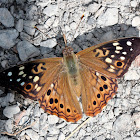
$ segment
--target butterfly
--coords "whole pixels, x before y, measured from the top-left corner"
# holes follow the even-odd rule
[[[0,85],[11,89],[16,91],[21,94],[25,97],[35,100],[39,101],[41,107],[44,111],[57,116],[64,119],[69,122],[75,122],[82,118],[82,111],[88,116],[95,116],[102,111],[103,107],[106,106],[107,102],[116,94],[118,86],[116,79],[123,76],[127,71],[132,62],[140,53],[140,37],[131,37],[129,38],[124,38],[111,41],[103,43],[90,47],[75,54],[71,47],[65,46],[65,49],[63,51],[63,57],[50,58],[46,58],[33,61],[18,65],[8,69],[0,73]],[[82,110],[80,105],[79,100],[81,101],[82,105]]]

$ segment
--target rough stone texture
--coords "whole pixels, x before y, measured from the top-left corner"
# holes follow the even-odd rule
[[[0,22],[6,27],[13,27],[14,25],[14,19],[10,12],[9,13],[8,9],[4,8],[0,8]]]
[[[115,122],[114,123],[113,127],[114,131],[118,131],[116,132],[120,133],[124,131],[128,131],[131,130],[131,126],[132,122],[131,116],[127,114],[122,114],[124,115],[119,116]]]
[[[16,40],[19,34],[17,31],[18,30],[12,29],[9,29],[5,30],[0,30],[0,46],[5,49],[9,49],[15,45],[16,44]]]
[[[132,26],[136,27],[134,26],[140,26],[140,16],[137,16],[133,18],[132,22]]]
[[[57,116],[53,115],[49,115],[48,118],[48,123],[51,124],[56,124],[58,122],[59,118]]]
[[[99,17],[97,21],[99,25],[104,26],[110,26],[116,24],[118,21],[118,9],[116,8],[108,8],[106,12],[102,14],[103,15]]]
[[[50,17],[57,14],[58,12],[58,6],[56,5],[48,5],[43,11],[44,14]]]
[[[36,132],[31,129],[27,129],[29,130],[26,130],[26,134],[28,135],[31,140],[39,140],[39,136]]]
[[[1,70],[24,62],[29,59],[33,60],[37,58],[62,56],[62,51],[65,45],[63,38],[63,33],[65,36],[67,41],[67,45],[72,47],[75,53],[94,45],[107,41],[118,38],[134,36],[139,36],[140,29],[139,24],[139,17],[140,13],[138,0],[120,0],[116,1],[112,0],[89,0],[75,1],[77,0],[69,1],[60,1],[20,0],[13,1],[1,0],[0,5],[5,11],[6,19],[0,11],[0,54]],[[140,79],[139,58],[137,58],[137,62],[135,61],[123,78],[118,79],[119,86],[118,87],[118,91],[115,97],[107,103],[107,105],[100,114],[92,118],[79,130],[69,139],[71,140],[79,139],[82,140],[102,140],[106,139],[111,140],[135,140],[140,139],[140,122],[139,118],[140,106]],[[83,115],[82,119],[75,123],[69,123],[55,116],[44,113],[44,109],[40,109],[38,102],[22,98],[19,93],[15,96],[11,93],[5,94],[2,87],[0,90],[0,102],[1,112],[0,121],[0,130],[12,133],[16,130],[17,131],[22,127],[29,126],[35,121],[36,123],[31,127],[23,131],[13,138],[2,135],[0,136],[0,140],[7,140],[18,139],[22,140],[26,139],[51,140],[63,140],[83,122],[87,119],[87,115]],[[17,105],[27,112],[22,115],[22,110],[17,114],[11,115],[12,118],[8,119],[4,116],[6,107]],[[75,31],[83,13],[85,15],[80,24],[75,34]],[[15,129],[14,122],[20,119],[18,124]],[[35,29],[34,26],[38,26],[39,30]],[[12,113],[11,109],[8,113]]]
[[[140,76],[135,70],[131,70],[127,72],[124,77],[126,81],[127,80],[138,80],[140,77]]]
[[[40,44],[40,46],[44,47],[53,48],[55,45],[56,47],[57,41],[56,43],[56,39],[49,39],[45,41],[42,41]]]
[[[24,26],[23,27],[26,33],[30,35],[34,35],[35,31],[34,25],[35,26],[37,24],[36,21],[25,20],[23,23]]]
[[[19,19],[16,24],[16,29],[19,31],[17,32],[22,32],[23,28],[23,19]]]
[[[140,128],[140,112],[136,112],[138,113],[134,113],[132,117],[133,121],[134,121],[137,128]]]
[[[22,61],[25,61],[29,58],[33,57],[38,56],[40,52],[39,49],[38,49],[30,43],[27,41],[22,41],[17,44],[17,49],[19,53],[19,56]]]
[[[3,114],[8,118],[12,118],[14,114],[16,114],[20,112],[20,108],[16,105],[12,105],[14,106],[8,106],[3,110]]]

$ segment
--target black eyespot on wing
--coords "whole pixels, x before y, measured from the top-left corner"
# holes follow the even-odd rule
[[[102,80],[106,81],[107,80],[106,77],[102,76],[101,75]]]
[[[47,92],[48,97],[51,93],[51,90],[49,89]]]
[[[55,103],[58,103],[58,99],[55,99]]]
[[[53,98],[50,99],[50,104],[53,104]]]
[[[70,112],[70,109],[67,109],[67,112]]]
[[[96,105],[96,101],[93,101],[93,105]]]
[[[60,108],[63,108],[63,104],[60,104]]]
[[[117,66],[122,66],[122,62],[117,62]]]
[[[103,89],[104,88],[100,87],[100,91],[103,91]]]
[[[100,98],[100,94],[97,94],[97,98]]]
[[[108,86],[105,84],[103,85],[104,89],[108,89]]]
[[[31,85],[29,83],[26,87],[27,90],[30,90],[31,89]]]

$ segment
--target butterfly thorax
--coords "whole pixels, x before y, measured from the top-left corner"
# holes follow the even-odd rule
[[[72,48],[70,47],[66,47],[63,51],[63,58],[65,67],[68,75],[74,84],[77,85],[78,83],[78,78],[79,72],[78,61],[76,55],[74,53]]]

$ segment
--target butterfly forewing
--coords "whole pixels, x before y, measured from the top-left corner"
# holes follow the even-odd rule
[[[36,99],[46,92],[46,90],[53,81],[58,73],[61,71],[62,67],[61,63],[62,59],[63,58],[48,58],[50,59],[46,59],[38,60],[15,66],[4,71],[0,73],[0,86],[5,86],[3,87],[9,88],[13,90],[17,91],[24,96],[29,98],[32,99]],[[55,70],[54,68],[55,66]]]
[[[132,37],[134,38],[125,38],[112,41],[104,43],[98,44],[100,45],[93,46],[82,51],[76,54],[79,58],[80,63],[81,63],[91,68],[96,71],[98,71],[110,77],[115,78],[123,76],[124,73],[126,73],[131,63],[136,57],[136,56],[140,54],[140,38],[136,37]]]

